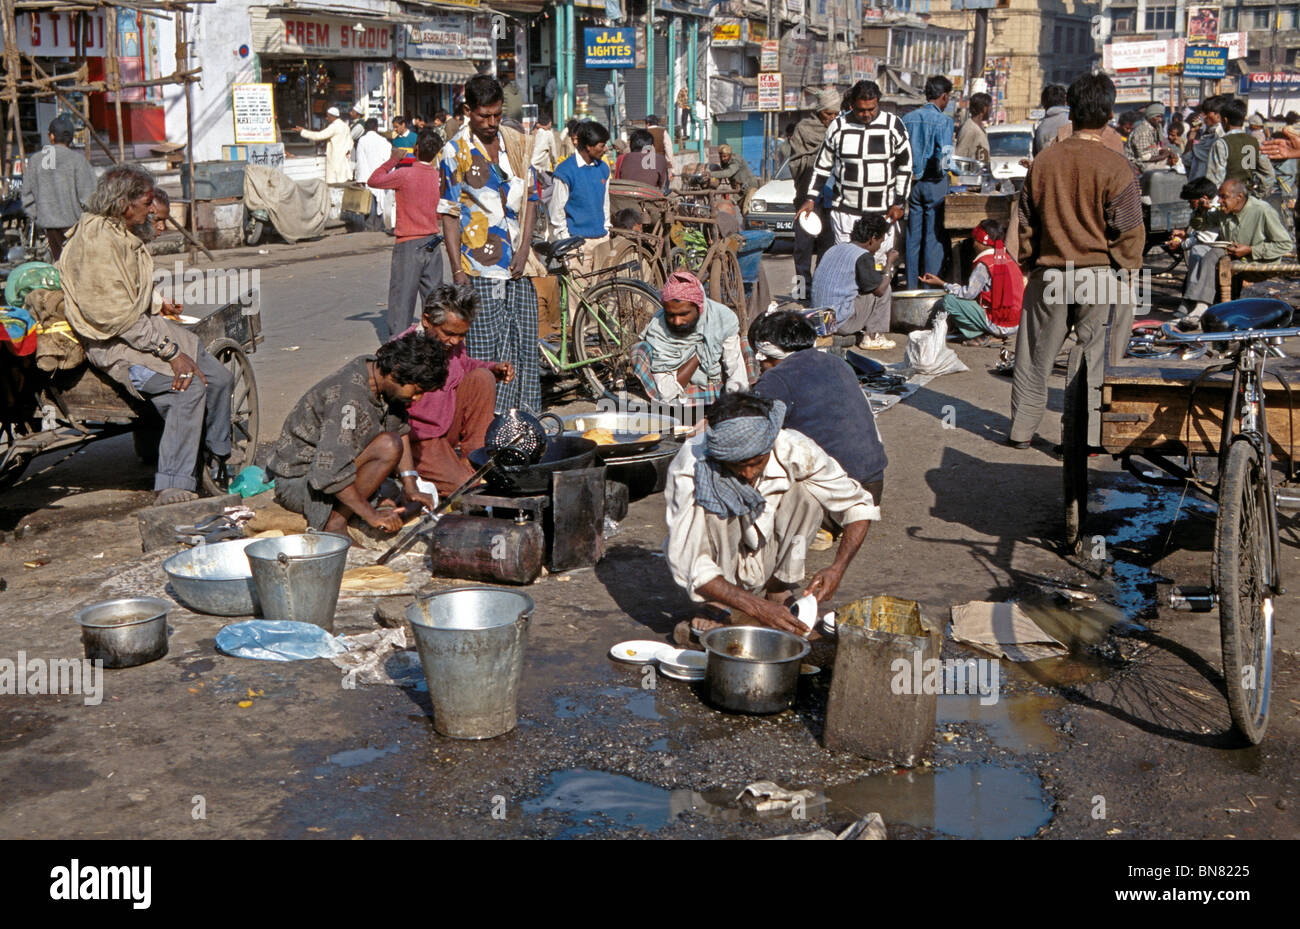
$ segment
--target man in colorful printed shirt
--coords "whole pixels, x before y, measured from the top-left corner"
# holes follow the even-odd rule
[[[537,342],[538,336],[537,292],[524,275],[537,201],[535,182],[526,155],[523,134],[501,126],[503,93],[498,81],[481,74],[465,83],[466,121],[444,148],[441,156],[442,196],[438,206],[455,284],[472,284],[480,307],[465,340],[472,358],[512,363],[518,377],[498,389],[495,410],[523,407],[540,413],[541,403]]]

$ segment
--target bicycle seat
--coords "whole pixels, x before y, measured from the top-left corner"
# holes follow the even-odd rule
[[[551,243],[551,258],[560,259],[570,252],[582,246],[586,238],[579,236],[574,236]]]
[[[1201,319],[1203,329],[1208,332],[1217,332],[1256,329],[1280,328],[1289,325],[1293,312],[1292,306],[1284,301],[1273,298],[1245,298],[1213,305],[1206,310]]]

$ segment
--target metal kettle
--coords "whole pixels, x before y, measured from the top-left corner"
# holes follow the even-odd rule
[[[501,463],[508,466],[526,466],[536,464],[545,456],[550,436],[557,436],[563,431],[563,422],[554,413],[546,412],[539,417],[521,409],[512,408],[496,415],[486,431],[485,446],[490,452],[497,452]],[[553,420],[556,426],[555,432],[548,433],[543,425],[543,420]]]

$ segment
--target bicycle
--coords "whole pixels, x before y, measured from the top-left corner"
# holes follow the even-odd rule
[[[1258,744],[1267,732],[1272,674],[1273,599],[1281,594],[1278,502],[1300,503],[1299,499],[1280,494],[1275,479],[1265,376],[1268,358],[1288,359],[1281,347],[1284,339],[1300,336],[1300,327],[1281,328],[1291,321],[1292,307],[1277,299],[1247,299],[1216,305],[1202,316],[1205,333],[1183,333],[1170,324],[1132,338],[1129,357],[1106,367],[1101,412],[1101,449],[1121,459],[1126,469],[1141,480],[1165,486],[1188,486],[1218,503],[1210,587],[1176,587],[1168,603],[1175,609],[1207,612],[1218,606],[1224,680],[1232,723],[1251,744]],[[1087,488],[1086,402],[1081,388],[1067,393],[1062,439],[1065,470],[1067,544],[1079,545]],[[1297,456],[1291,419],[1296,412],[1286,374],[1300,380],[1300,373],[1294,368],[1266,372],[1279,382],[1291,409],[1280,410],[1271,425],[1274,433],[1290,428],[1291,446],[1282,452],[1288,485],[1294,477]],[[1201,350],[1217,343],[1223,346],[1224,361],[1206,367]],[[1217,479],[1210,483],[1198,470],[1198,459],[1217,460]],[[1186,394],[1185,414],[1176,398]],[[1153,465],[1168,476],[1148,470]]]
[[[630,358],[630,350],[660,306],[659,292],[636,278],[609,276],[640,269],[636,260],[580,274],[570,273],[566,260],[586,241],[581,237],[573,237],[553,243],[536,242],[532,247],[547,264],[548,270],[559,279],[560,329],[556,341],[539,338],[538,345],[543,366],[556,374],[579,374],[594,399],[624,392],[638,384]]]

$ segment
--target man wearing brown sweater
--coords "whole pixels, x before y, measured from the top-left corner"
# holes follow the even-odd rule
[[[1145,240],[1140,188],[1127,160],[1104,144],[1103,131],[1112,115],[1115,91],[1110,78],[1098,74],[1079,77],[1067,90],[1074,134],[1045,149],[1033,162],[1020,195],[1018,261],[1029,276],[1017,343],[1008,444],[1027,449],[1045,411],[1050,372],[1068,335],[1074,331],[1077,341],[1068,358],[1067,391],[1083,376],[1088,384],[1089,442],[1098,444],[1101,383],[1107,354],[1107,326],[1109,320],[1111,357],[1118,360],[1126,346],[1134,314],[1134,291],[1141,266]]]

